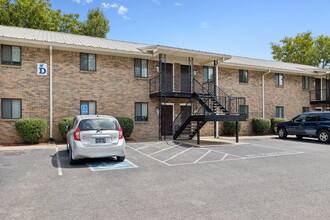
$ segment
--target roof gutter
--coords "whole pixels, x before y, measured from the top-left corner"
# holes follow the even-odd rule
[[[271,73],[271,70],[268,70],[268,72],[265,72],[262,76],[262,118],[265,118],[265,84],[264,80],[265,76],[266,75]]]

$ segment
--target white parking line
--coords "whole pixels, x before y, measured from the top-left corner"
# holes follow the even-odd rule
[[[184,153],[193,148],[195,148],[193,147],[195,146],[191,147],[173,156],[163,161],[164,162],[168,161],[178,156],[183,153]]]
[[[167,163],[156,158],[142,152],[128,145],[125,145],[131,149],[136,151],[142,154],[143,155],[153,159],[168,166],[172,166],[171,165]]]
[[[56,153],[57,163],[58,175],[60,176],[64,175],[63,174],[61,166],[60,159],[59,161],[58,147],[56,147]]]
[[[168,147],[164,149],[154,152],[150,154],[149,155],[149,156],[152,155],[165,151],[172,148],[177,147],[175,146],[170,146],[172,147]]]
[[[225,154],[220,160],[221,161],[223,161],[228,155],[229,154]]]
[[[208,151],[195,161],[192,163],[196,163],[206,156],[208,154],[212,151],[210,150],[208,150]]]
[[[158,145],[164,142],[157,142],[159,143],[155,143],[152,145],[148,145],[141,147],[135,149],[139,150],[143,149],[153,146]]]

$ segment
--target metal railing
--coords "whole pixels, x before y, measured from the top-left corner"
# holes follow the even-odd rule
[[[310,102],[321,101],[330,101],[330,90],[322,89],[318,89],[320,90],[311,90],[310,93]]]
[[[191,81],[190,77],[186,79],[182,78],[181,76],[163,77],[162,80],[162,86],[160,86],[160,75],[149,80],[149,90],[150,94],[161,92],[180,93],[190,93],[192,92],[191,87]]]

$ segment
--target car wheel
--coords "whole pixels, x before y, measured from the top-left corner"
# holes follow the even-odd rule
[[[125,160],[125,156],[117,156],[117,161],[122,162]]]
[[[301,140],[302,138],[303,140],[303,136],[301,135],[296,135],[297,139]]]
[[[79,162],[77,160],[73,159],[72,154],[72,150],[70,146],[69,148],[69,163],[72,165],[76,164]]]
[[[288,133],[287,132],[285,128],[279,128],[278,133],[279,138],[283,139],[287,138]]]
[[[66,144],[66,150],[68,154],[69,152],[69,146],[70,145]]]
[[[319,131],[317,136],[319,141],[323,143],[327,143],[330,142],[330,132],[326,130],[322,130],[320,131]]]

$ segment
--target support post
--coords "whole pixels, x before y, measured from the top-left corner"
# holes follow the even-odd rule
[[[239,135],[238,132],[239,134],[238,127],[238,121],[236,121],[236,143],[240,142],[239,141]]]
[[[214,93],[217,98],[221,95],[217,93],[216,85],[217,86],[219,87],[219,62],[220,61],[216,60],[214,61],[215,77],[216,81],[215,79]],[[216,121],[214,124],[215,130],[214,134],[214,138],[220,137],[219,136],[219,121]]]
[[[197,145],[200,145],[200,121],[197,121]]]

